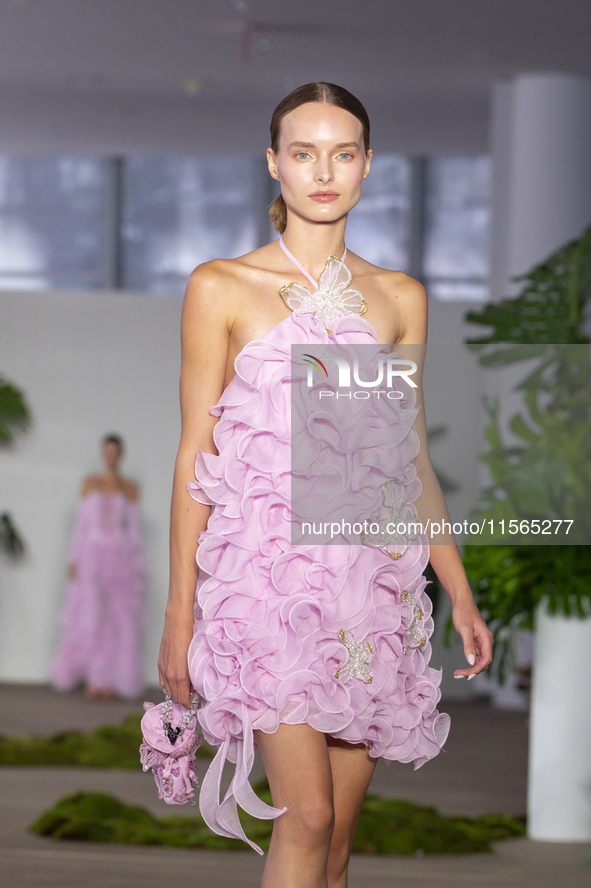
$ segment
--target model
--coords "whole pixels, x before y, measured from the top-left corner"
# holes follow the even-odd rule
[[[52,682],[57,689],[67,691],[84,681],[86,697],[108,699],[114,695],[134,699],[142,689],[141,646],[145,591],[145,568],[139,529],[137,484],[120,476],[118,469],[123,453],[123,440],[117,435],[106,435],[101,444],[104,474],[86,477],[83,482],[68,564],[69,581],[62,619],[63,628],[59,648],[50,670]]]
[[[437,712],[440,673],[428,667],[432,622],[423,573],[430,555],[426,541],[392,553],[367,545],[293,545],[291,539],[291,344],[305,344],[310,355],[331,344],[426,343],[427,301],[423,286],[403,273],[379,269],[345,249],[346,214],[356,205],[370,168],[369,121],[363,105],[345,89],[328,83],[311,83],[296,89],[279,104],[272,118],[269,174],[281,183],[281,197],[271,206],[271,219],[283,238],[235,260],[210,262],[198,267],[190,278],[183,307],[181,388],[182,436],[175,468],[171,523],[171,578],[159,664],[160,683],[176,702],[189,706],[191,686],[202,698],[199,720],[206,740],[220,748],[200,788],[200,810],[214,832],[247,840],[237,816],[237,804],[255,816],[276,819],[263,879],[264,888],[346,886],[348,863],[358,816],[378,758],[422,764],[438,753],[449,732],[449,716]],[[473,677],[491,663],[492,637],[475,605],[456,545],[433,546],[430,560],[453,603],[453,623],[462,638],[469,668],[455,670],[456,677]],[[394,448],[390,447],[392,484],[402,484],[410,504],[421,495],[433,501],[443,499],[428,458],[424,410],[417,410]],[[260,749],[275,807],[264,806],[248,784],[255,744]],[[220,801],[220,779],[225,760],[235,764],[234,778],[225,798]],[[392,414],[397,421],[414,406],[409,399]]]

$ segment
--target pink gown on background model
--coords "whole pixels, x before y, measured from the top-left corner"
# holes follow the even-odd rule
[[[77,577],[69,582],[62,618],[62,633],[58,651],[50,670],[52,682],[57,689],[67,691],[83,680],[96,689],[111,691],[122,697],[135,698],[143,686],[141,664],[141,644],[145,589],[145,567],[139,530],[138,505],[121,493],[107,494],[95,490],[81,498],[68,562],[76,564]]]
[[[198,501],[213,506],[207,527],[199,536],[196,622],[188,659],[192,683],[202,699],[198,717],[206,741],[220,748],[203,780],[199,802],[202,815],[214,833],[241,839],[261,851],[245,834],[238,819],[237,804],[256,817],[272,819],[284,812],[260,801],[248,782],[254,758],[254,730],[274,733],[280,724],[303,724],[353,744],[365,743],[373,757],[422,765],[439,752],[449,732],[449,715],[437,713],[441,672],[430,667],[431,603],[425,592],[429,548],[425,537],[395,561],[381,549],[363,545],[293,545],[291,539],[291,409],[292,343],[309,345],[308,351],[322,357],[325,346],[360,344],[370,349],[377,345],[375,329],[360,315],[360,303],[343,292],[352,278],[342,260],[329,261],[319,285],[299,266],[317,290],[312,295],[299,286],[300,301],[287,302],[293,312],[260,339],[247,344],[235,360],[236,374],[210,413],[220,418],[213,432],[218,455],[199,451],[189,492]],[[373,436],[366,422],[358,423],[350,410],[342,411],[341,443],[348,452],[332,450],[329,438],[320,443],[330,463],[337,464],[356,490],[362,488],[368,475],[377,486],[397,478],[411,504],[422,488],[412,461],[420,449],[413,423],[416,416],[412,389],[388,413],[389,434]],[[229,791],[220,799],[221,772],[227,760],[236,765]],[[338,310],[325,315],[332,299]]]

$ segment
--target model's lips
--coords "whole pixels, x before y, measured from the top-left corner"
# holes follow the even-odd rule
[[[323,191],[319,191],[309,195],[310,199],[320,202],[330,202],[336,200],[340,195],[334,192]]]

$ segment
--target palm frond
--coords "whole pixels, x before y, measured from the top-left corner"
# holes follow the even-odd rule
[[[27,430],[31,423],[31,413],[23,392],[5,379],[0,376],[0,443],[8,444],[12,443],[17,433]]]
[[[0,551],[12,557],[19,557],[24,553],[25,547],[24,542],[11,517],[7,512],[0,515]]]

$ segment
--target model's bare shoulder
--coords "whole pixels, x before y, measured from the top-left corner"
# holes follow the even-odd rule
[[[121,479],[121,492],[130,500],[134,502],[138,500],[139,496],[139,487],[137,483],[129,479]]]
[[[361,257],[355,256],[355,266],[352,270],[354,279],[358,279],[383,293],[393,297],[406,296],[420,298],[425,292],[424,287],[418,281],[402,271],[387,269],[374,265]]]
[[[232,326],[238,289],[236,275],[231,260],[216,259],[197,266],[191,274],[186,287],[183,308],[183,328],[192,327],[196,324],[207,326],[210,322],[216,326],[223,325],[229,330]]]
[[[399,344],[424,344],[427,340],[427,294],[423,285],[417,280],[403,272],[386,270],[381,269],[380,287],[386,299],[398,316],[400,327],[400,333]]]
[[[233,286],[237,279],[237,275],[234,264],[235,260],[228,260],[216,259],[203,263],[195,268],[189,277],[186,289],[186,299],[208,301],[212,299],[219,299],[223,292],[227,292],[228,288]]]
[[[221,285],[231,286],[247,284],[250,279],[250,275],[253,270],[259,270],[266,267],[272,263],[271,257],[275,254],[274,245],[269,244],[232,259],[217,259],[206,262],[196,267],[190,276],[188,286],[192,289],[215,289]]]
[[[97,490],[101,490],[102,485],[103,481],[101,477],[97,476],[89,475],[84,478],[81,485],[80,496],[83,497],[93,491]]]
[[[245,287],[251,283],[252,273],[259,263],[257,254],[261,251],[257,250],[234,259],[215,259],[202,264],[196,267],[191,274],[186,287],[185,300],[192,303],[197,302],[205,306],[213,302],[219,307],[229,304],[243,293]]]
[[[381,283],[385,291],[395,298],[405,298],[420,301],[426,300],[426,291],[423,285],[417,280],[404,272],[385,269],[380,269]]]

